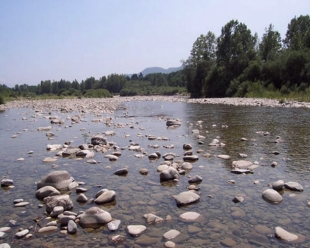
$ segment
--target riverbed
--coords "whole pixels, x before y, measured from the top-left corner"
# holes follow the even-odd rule
[[[0,227],[11,227],[10,231],[0,241],[14,247],[164,247],[167,240],[162,235],[172,229],[178,230],[181,234],[170,240],[178,247],[310,247],[308,220],[310,216],[308,203],[310,199],[309,190],[310,156],[309,107],[274,103],[276,105],[266,104],[212,104],[202,100],[197,102],[173,98],[153,98],[119,98],[98,102],[89,100],[90,106],[80,101],[66,104],[62,101],[49,102],[44,105],[30,101],[26,104],[11,106],[0,114],[1,161],[0,176],[14,180],[14,187],[1,187]],[[93,198],[100,189],[105,188],[116,191],[116,199],[113,203],[99,206],[121,221],[118,231],[110,232],[105,225],[97,229],[84,229],[79,226],[76,234],[72,235],[62,232],[59,225],[57,231],[42,234],[37,232],[39,228],[34,220],[43,217],[40,225],[44,226],[52,220],[45,212],[44,203],[35,197],[37,183],[45,174],[56,170],[67,170],[76,181],[86,183],[82,186],[87,189],[86,195],[89,199]],[[117,161],[109,161],[102,152],[95,152],[95,164],[87,163],[87,159],[69,158],[55,155],[58,152],[45,150],[48,144],[70,144],[73,148],[88,142],[96,134],[104,135],[108,130],[116,133],[112,136],[106,136],[107,140],[119,147],[121,154]],[[147,155],[156,152],[161,154],[170,153],[176,154],[174,161],[179,162],[183,160],[183,144],[191,144],[193,154],[198,156],[199,160],[192,162],[193,168],[180,175],[179,179],[166,182],[160,181],[157,167],[164,162],[164,158],[149,159]],[[280,192],[284,200],[278,204],[272,204],[262,199],[262,194],[273,182],[280,180],[297,182],[304,187],[302,192],[285,189]],[[200,201],[181,207],[177,205],[173,196],[188,190],[188,180],[196,175],[202,176],[202,182],[196,185]],[[232,174],[232,162],[239,160],[251,161],[257,167],[249,174]],[[279,240],[275,235],[275,227],[280,227],[299,236],[295,242]],[[76,202],[77,194],[73,189],[69,194],[74,204],[73,212],[84,211],[97,204],[91,201],[83,204]],[[127,225],[145,225],[147,230],[137,237],[128,235]],[[154,224],[148,224],[143,216],[149,213],[153,213],[163,218],[170,216],[169,220]],[[202,216],[194,221],[185,221],[180,218],[181,214],[191,211],[198,213]],[[29,229],[32,236],[28,238],[16,239],[15,234],[21,229]],[[173,128],[168,128],[165,123],[169,119],[178,119],[182,124]],[[14,207],[13,200],[21,198],[30,203],[24,207]],[[38,127],[52,126],[53,138],[46,136],[46,131],[38,131]],[[119,245],[111,241],[112,235],[121,235],[126,238]],[[144,152],[137,152],[127,149],[133,142],[143,148]],[[129,170],[127,176],[114,175],[115,171],[125,167]],[[51,124],[50,116],[56,116],[63,121],[59,124]],[[46,157],[52,157],[58,160],[49,163],[43,162]],[[244,201],[236,203],[232,200],[237,196],[243,197]],[[223,145],[209,146],[215,138]],[[144,167],[148,170],[148,175],[142,175],[138,172]],[[73,116],[79,116],[79,122],[71,122]],[[217,155],[228,155],[229,159],[222,159]],[[240,154],[246,155],[242,159]]]

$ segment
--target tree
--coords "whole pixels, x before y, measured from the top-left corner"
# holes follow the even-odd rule
[[[221,86],[216,88],[218,89],[217,94],[218,97],[222,97],[226,95],[226,90],[233,79],[238,77],[248,66],[250,61],[256,59],[256,53],[255,48],[257,41],[257,33],[253,36],[250,31],[245,24],[239,23],[236,19],[229,22],[222,28],[221,33],[217,40],[218,44],[218,48],[216,53],[217,57],[217,67],[221,67],[220,73],[213,73],[212,79],[216,75],[221,75],[221,81],[220,79]],[[216,92],[208,87],[207,87],[212,92]]]
[[[261,57],[261,59],[265,62],[269,60],[274,60],[276,56],[280,51],[282,47],[280,34],[278,31],[274,31],[274,27],[271,23],[268,28],[265,29],[265,33],[263,35],[262,40],[259,45],[259,53]]]
[[[294,50],[301,50],[305,48],[310,48],[310,16],[308,15],[304,16],[302,15],[297,18],[295,16],[288,25],[288,28],[286,33],[286,37],[283,41],[287,49]]]
[[[190,93],[192,97],[202,97],[202,89],[205,83],[205,79],[212,67],[215,61],[216,55],[216,39],[215,34],[209,31],[206,35],[200,35],[193,44],[190,56],[187,60],[183,62],[183,70],[187,83],[187,89]]]

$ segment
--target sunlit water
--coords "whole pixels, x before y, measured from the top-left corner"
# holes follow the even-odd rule
[[[63,125],[54,125],[51,131],[55,133],[54,140],[48,140],[44,132],[37,131],[38,127],[50,125],[49,120],[43,117],[49,113],[34,117],[35,113],[33,109],[11,109],[0,113],[0,138],[1,142],[0,157],[0,175],[14,180],[14,189],[1,188],[0,205],[0,227],[11,226],[12,230],[0,243],[8,243],[13,247],[116,247],[108,238],[119,233],[127,239],[117,247],[163,247],[166,240],[161,235],[173,228],[182,233],[172,241],[179,247],[222,247],[228,239],[232,239],[236,247],[310,247],[310,233],[309,224],[310,210],[306,203],[310,198],[309,192],[310,146],[310,125],[309,110],[305,109],[256,107],[237,107],[225,105],[210,105],[148,101],[140,102],[133,101],[123,103],[114,115],[103,115],[99,117],[111,116],[114,125],[108,127],[105,123],[90,122],[95,116],[86,115],[82,117],[85,121],[72,125],[68,119]],[[21,228],[35,227],[34,219],[45,216],[45,208],[37,208],[41,202],[35,196],[37,182],[41,177],[54,170],[54,166],[58,170],[67,170],[76,180],[85,182],[84,187],[89,190],[84,194],[90,199],[103,187],[117,192],[116,203],[99,206],[110,212],[113,218],[121,220],[120,229],[112,233],[105,227],[93,230],[79,228],[76,235],[66,235],[56,232],[45,234],[36,233],[34,228],[29,231],[35,235],[29,239],[15,239],[15,233]],[[116,131],[116,135],[106,138],[124,149],[118,161],[112,162],[105,158],[103,153],[96,153],[95,159],[99,164],[88,164],[85,159],[81,160],[60,158],[54,163],[42,163],[44,158],[53,156],[57,153],[46,151],[46,144],[62,144],[66,141],[72,141],[72,147],[84,143],[83,134],[88,133],[88,143],[91,136],[110,130]],[[194,153],[199,149],[211,154],[210,158],[200,157],[191,171],[180,177],[179,182],[161,183],[156,168],[164,160],[150,161],[146,156],[142,158],[133,157],[136,152],[127,150],[130,142],[136,142],[149,153],[158,151],[162,154],[172,152],[181,156],[175,159],[183,159],[183,144],[188,143],[192,144]],[[269,187],[268,184],[280,179],[298,182],[304,187],[304,192],[283,191],[283,203],[274,206],[262,199],[262,192]],[[200,202],[179,208],[172,196],[187,190],[189,176],[200,175],[204,180],[199,184],[201,196]],[[232,161],[241,159],[239,153],[248,154],[246,160],[259,162],[259,168],[255,169],[254,174],[238,175],[230,173]],[[305,241],[293,244],[277,240],[273,234],[276,226],[306,237]],[[151,212],[164,218],[168,215],[172,217],[171,221],[150,225],[145,222],[143,215]],[[148,228],[140,237],[131,237],[126,230],[126,225],[144,224]],[[188,211],[196,211],[204,217],[197,221],[191,222],[180,220],[179,215]],[[96,205],[93,203],[80,204],[76,202],[77,195],[74,190],[70,194],[74,204],[74,212],[85,210]],[[174,129],[167,129],[165,123],[166,118],[178,118],[182,120],[182,125]],[[23,208],[14,208],[13,200],[21,197],[31,204]],[[192,129],[199,129],[201,135],[205,136],[204,144],[199,145],[197,138],[192,134]],[[126,166],[130,170],[126,177],[115,176],[113,172]],[[207,146],[215,137],[227,145],[221,148]],[[232,200],[237,193],[243,195],[245,199],[242,203],[235,204]],[[50,113],[64,119],[77,113],[56,113]],[[147,135],[169,138],[167,140],[148,140]],[[215,156],[221,154],[231,155],[231,159],[225,161]],[[149,173],[146,177],[139,174],[140,168],[147,168]],[[268,131],[271,135],[265,136],[255,133],[259,131]],[[279,135],[284,141],[280,143],[273,143]],[[114,128],[119,123],[127,124],[124,128]],[[274,160],[279,164],[274,168],[269,166]],[[147,146],[156,144],[160,146],[157,150]],[[174,149],[165,149],[166,145],[174,145]],[[227,180],[235,180],[236,184],[228,184]],[[12,226],[9,220],[16,220],[17,224]],[[50,220],[43,220],[40,225],[44,225]],[[272,151],[278,151],[280,155],[274,155]],[[248,141],[240,141],[243,136]],[[33,151],[33,155],[28,155],[28,151]],[[196,121],[203,121],[200,126]],[[11,138],[15,133],[18,138]],[[24,161],[16,160],[24,157]]]

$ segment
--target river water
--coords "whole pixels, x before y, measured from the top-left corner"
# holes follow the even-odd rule
[[[306,203],[310,198],[309,188],[310,158],[310,126],[309,109],[295,108],[248,107],[222,105],[193,104],[182,102],[129,101],[121,104],[114,114],[96,116],[89,114],[82,115],[83,121],[73,125],[67,117],[79,113],[36,113],[32,108],[10,109],[0,113],[0,138],[1,142],[0,157],[0,175],[14,180],[14,188],[1,188],[0,197],[0,227],[10,226],[13,230],[0,243],[7,243],[14,247],[163,247],[166,241],[161,235],[174,228],[182,233],[172,240],[178,247],[223,247],[227,246],[244,247],[310,247],[310,230],[309,226],[310,210]],[[41,234],[35,232],[35,228],[29,229],[34,237],[27,239],[16,239],[15,234],[21,228],[35,227],[35,218],[45,217],[45,209],[37,206],[43,203],[35,198],[36,184],[44,175],[54,170],[67,170],[76,181],[85,182],[84,188],[89,189],[85,194],[90,200],[102,188],[107,188],[116,192],[116,202],[99,207],[110,212],[113,218],[121,220],[120,228],[112,233],[105,226],[95,230],[78,228],[77,235],[67,235],[57,232]],[[77,146],[89,141],[92,135],[112,130],[117,134],[106,138],[122,148],[121,155],[117,161],[111,162],[101,153],[96,153],[94,158],[98,164],[87,164],[86,159],[80,160],[60,157],[55,163],[43,163],[44,157],[53,157],[57,152],[47,152],[46,144],[63,144],[67,141],[72,141],[71,146]],[[161,183],[156,167],[164,160],[149,160],[147,156],[139,159],[133,155],[139,152],[128,151],[129,142],[136,142],[149,153],[157,151],[162,154],[172,152],[180,156],[174,160],[183,159],[183,144],[192,144],[194,155],[200,148],[199,160],[193,164],[193,169],[180,176],[179,182]],[[271,187],[267,184],[279,180],[299,182],[304,188],[304,192],[282,191],[283,201],[275,206],[262,199],[262,192]],[[187,190],[189,176],[200,175],[204,180],[199,184],[200,202],[179,208],[172,196]],[[256,162],[259,166],[253,174],[239,175],[231,173],[232,161],[241,159],[239,153],[248,154],[245,160]],[[56,115],[65,120],[65,124],[53,126],[54,139],[50,140],[46,137],[46,132],[37,131],[38,127],[52,125],[46,117],[50,114]],[[290,232],[299,235],[299,239],[293,243],[281,241],[276,238],[274,229],[279,226]],[[171,216],[172,220],[156,224],[147,224],[142,215],[152,212],[161,217]],[[131,237],[126,230],[127,225],[145,224],[146,230],[140,237]],[[95,206],[95,203],[80,204],[76,201],[77,195],[74,190],[70,194],[76,212]],[[197,220],[189,222],[180,219],[180,214],[193,210],[203,216]],[[167,118],[182,120],[180,128],[168,129],[165,124]],[[21,197],[31,204],[21,208],[14,208],[13,200]],[[117,245],[111,242],[109,238],[115,234],[125,235],[125,241]],[[128,166],[129,174],[125,177],[113,175],[115,170]],[[112,124],[108,126],[102,122],[94,123],[93,118],[112,117]],[[215,137],[226,145],[222,147],[212,147],[208,145]],[[192,129],[197,129],[205,138],[200,144]],[[240,203],[233,203],[233,197],[241,194],[245,200]],[[149,172],[147,176],[139,175],[140,168],[147,168]],[[230,160],[223,160],[216,156],[221,154],[230,155]],[[167,139],[148,140],[148,134]],[[279,143],[274,142],[279,135],[283,141]],[[43,219],[42,227],[51,220]],[[262,135],[259,131],[269,132],[269,135]],[[271,162],[277,162],[278,166],[272,167]],[[204,153],[209,153],[211,157],[203,157]],[[158,149],[151,148],[152,145],[159,145]],[[9,220],[15,220],[16,224],[12,225]],[[164,148],[171,145],[175,147],[171,149]],[[234,185],[227,182],[234,179]],[[16,160],[24,157],[23,161]]]

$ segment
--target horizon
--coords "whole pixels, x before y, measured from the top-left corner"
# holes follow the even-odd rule
[[[211,1],[197,0],[193,1],[179,0],[164,1],[160,0],[104,1],[94,0],[86,2],[82,1],[49,1],[2,1],[0,3],[0,27],[2,31],[0,35],[0,83],[12,87],[17,84],[37,85],[44,80],[58,81],[62,79],[72,82],[75,78],[79,82],[90,77],[98,78],[112,74],[137,74],[150,67],[160,67],[165,69],[181,66],[181,60],[186,60],[189,56],[194,42],[200,35],[211,31],[218,37],[223,26],[233,19],[246,24],[253,34],[257,33],[260,40],[268,25],[273,24],[275,30],[280,32],[282,40],[284,39],[288,23],[295,17],[302,15],[310,15],[310,6],[308,0],[292,1],[294,0],[254,1],[239,0],[235,1]]]

